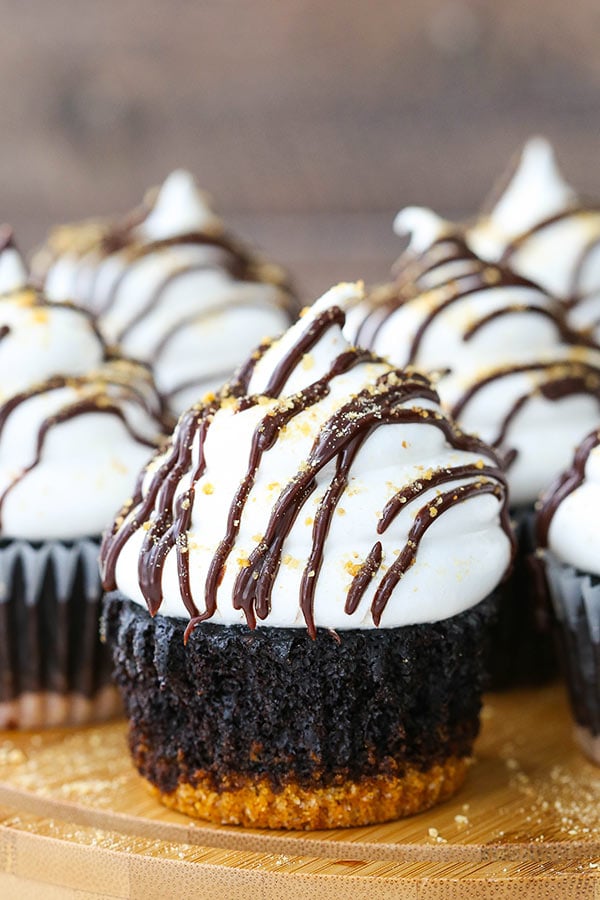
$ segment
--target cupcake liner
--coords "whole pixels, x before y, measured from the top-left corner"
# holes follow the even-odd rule
[[[577,741],[585,753],[600,765],[600,578],[580,571],[560,561],[548,551],[544,557],[546,573],[555,616],[555,631],[563,670],[565,675],[572,711],[576,724],[575,733]]]
[[[115,690],[111,683],[109,654],[99,639],[99,618],[102,592],[98,568],[99,543],[89,538],[70,544],[54,541],[35,544],[17,539],[0,546],[0,727],[33,728],[103,719],[115,714],[119,707]]]
[[[511,517],[517,541],[517,551],[511,576],[497,589],[500,597],[497,620],[491,631],[490,649],[487,662],[490,675],[490,688],[494,691],[519,686],[544,684],[558,673],[558,663],[551,625],[552,618],[549,598],[543,570],[535,553],[535,511],[533,507],[522,507],[511,510]]]

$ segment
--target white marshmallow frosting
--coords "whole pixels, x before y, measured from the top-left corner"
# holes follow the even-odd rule
[[[568,462],[579,441],[600,419],[600,352],[579,343],[566,325],[561,305],[536,285],[499,266],[482,262],[465,244],[458,229],[428,210],[409,208],[398,215],[395,226],[400,233],[410,232],[410,246],[400,261],[398,279],[352,310],[347,319],[346,336],[371,348],[401,367],[411,363],[424,371],[440,373],[435,383],[445,409],[456,415],[461,426],[511,456],[508,474],[512,505],[530,504]]]
[[[600,207],[586,203],[564,179],[557,165],[552,146],[544,138],[536,137],[525,144],[518,163],[506,187],[488,213],[482,215],[467,231],[468,242],[481,257],[493,261],[504,258],[514,270],[538,283],[572,308],[569,319],[573,327],[595,331],[596,339],[600,343]]]
[[[544,541],[558,559],[584,572],[600,575],[600,528],[598,518],[600,506],[600,432],[593,432],[581,443],[572,466],[556,483],[543,500],[540,513],[540,522],[545,515],[550,515],[549,527]]]
[[[238,363],[265,336],[279,333],[289,325],[291,302],[281,270],[256,260],[226,234],[223,226],[189,173],[180,170],[172,173],[157,192],[141,220],[139,214],[121,229],[93,223],[58,228],[34,261],[34,270],[44,281],[47,295],[55,301],[74,300],[95,314],[105,339],[128,356],[152,364],[156,384],[174,415],[196,402],[203,393],[221,385]]]
[[[33,540],[74,539],[99,535],[124,497],[133,490],[138,469],[148,460],[161,434],[160,405],[147,368],[121,360],[108,360],[105,346],[87,312],[69,305],[50,303],[25,285],[26,273],[21,260],[21,280],[14,277],[18,267],[14,248],[8,247],[0,255],[0,289],[11,291],[0,296],[0,537]]]
[[[149,465],[139,495],[123,511],[102,550],[105,586],[165,615],[188,618],[193,613],[182,592],[181,565],[188,567],[189,595],[200,617],[221,624],[244,624],[247,617],[234,603],[237,580],[247,574],[251,597],[262,571],[252,561],[283,537],[268,606],[255,620],[258,626],[306,627],[308,620],[300,607],[304,581],[314,588],[312,608],[313,625],[337,629],[391,627],[441,620],[453,616],[485,599],[499,582],[510,560],[510,540],[500,518],[506,494],[499,475],[486,475],[488,466],[498,473],[491,451],[474,442],[466,449],[442,415],[426,379],[395,372],[389,364],[350,346],[343,336],[340,310],[359,301],[363,293],[358,285],[339,285],[327,294],[266,351],[257,353],[241,394],[221,393],[211,414],[200,406],[181,417],[170,446]],[[420,540],[414,561],[396,583],[377,624],[372,608],[377,592],[401,555],[420,516],[430,523]],[[366,580],[364,592],[353,613],[345,610],[351,584],[379,540],[381,563]],[[316,522],[321,522],[345,460],[350,465],[333,511],[319,562],[315,556]],[[263,432],[269,433],[271,418],[296,410],[267,440],[244,503],[238,497]],[[380,422],[356,445],[346,443],[323,465],[313,468],[315,459],[337,441],[344,443],[350,429],[361,428],[378,404],[373,422]],[[211,567],[233,523],[235,533],[221,571],[215,577],[215,609],[209,614]],[[377,526],[386,507],[398,493],[418,485],[418,498],[398,503],[398,514],[380,534]],[[313,486],[286,511],[281,499],[314,473]],[[300,408],[295,406],[302,391],[315,391],[328,378],[328,388]],[[449,491],[455,500],[465,492],[465,499],[442,510],[443,495]],[[427,483],[443,470],[448,480],[428,488]],[[189,518],[182,532],[173,523],[185,513]],[[459,466],[471,467],[460,477],[446,471]],[[170,478],[177,477],[175,492],[166,499]],[[276,388],[272,381],[285,368],[284,380]],[[349,358],[354,364],[335,368]],[[396,412],[388,419],[390,403]]]

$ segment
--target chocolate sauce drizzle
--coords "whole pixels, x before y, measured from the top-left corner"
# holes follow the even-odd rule
[[[427,378],[419,374],[389,370],[335,411],[317,435],[307,459],[276,499],[263,535],[237,573],[232,590],[232,607],[242,610],[251,629],[270,614],[271,594],[281,563],[284,544],[303,506],[317,488],[317,476],[332,462],[336,470],[314,514],[311,551],[300,581],[299,604],[309,633],[315,637],[314,598],[332,518],[346,488],[353,463],[368,437],[380,426],[393,423],[426,424],[440,429],[452,447],[490,457],[497,466],[488,466],[481,462],[433,471],[399,491],[386,506],[376,530],[383,535],[401,509],[439,485],[456,483],[417,511],[406,545],[381,579],[370,608],[376,626],[397,583],[415,561],[421,539],[434,520],[446,510],[477,495],[491,493],[499,500],[502,526],[512,543],[505,480],[493,451],[476,439],[461,433],[437,411],[420,405],[421,401],[439,402]],[[269,347],[266,343],[253,355],[211,405],[190,409],[182,418],[159,470],[140,479],[132,503],[123,509],[111,533],[106,535],[101,550],[101,565],[105,589],[116,589],[115,573],[118,556],[129,539],[142,526],[145,532],[138,560],[138,581],[152,616],[159,612],[162,601],[162,573],[168,553],[176,547],[180,595],[190,617],[185,639],[197,625],[213,617],[217,608],[217,595],[259,467],[283,429],[295,417],[329,394],[331,380],[364,362],[382,363],[373,353],[353,347],[339,355],[324,376],[297,393],[280,399],[261,419],[253,433],[246,472],[232,500],[224,534],[211,560],[204,587],[204,609],[199,611],[190,593],[188,537],[196,483],[205,471],[204,445],[213,417],[224,401],[235,402],[234,415],[256,404],[260,398],[247,392],[257,362]],[[278,400],[292,372],[329,329],[344,326],[344,314],[334,306],[316,316],[276,366],[261,396]],[[344,610],[353,613],[383,563],[383,546],[377,541],[351,582]],[[191,471],[190,487],[177,496],[178,483]]]
[[[549,529],[553,518],[560,505],[568,495],[574,492],[584,482],[586,465],[590,454],[600,443],[600,431],[594,431],[587,436],[578,447],[571,467],[558,477],[545,494],[538,511],[536,523],[538,542],[541,547],[547,547]]]
[[[59,425],[83,415],[94,413],[116,416],[135,442],[153,448],[156,442],[150,440],[135,430],[124,413],[120,403],[127,400],[145,405],[145,400],[133,387],[111,380],[109,375],[98,377],[106,387],[112,389],[113,395],[98,388],[94,390],[94,380],[83,376],[55,376],[12,397],[0,406],[0,440],[11,416],[19,407],[35,397],[68,387],[72,389],[89,390],[87,395],[66,404],[56,412],[40,421],[35,442],[35,452],[32,462],[21,470],[8,484],[0,494],[0,533],[2,529],[2,514],[7,496],[41,463],[46,440],[51,431]]]
[[[515,256],[525,247],[530,240],[551,227],[572,217],[595,215],[600,215],[600,207],[593,205],[587,206],[571,206],[549,217],[542,219],[516,237],[506,245],[501,257],[500,264],[504,266],[510,265]],[[567,307],[572,307],[582,300],[586,296],[581,288],[580,281],[584,267],[590,255],[600,245],[600,234],[596,234],[583,244],[572,269],[569,286],[565,296],[560,298]]]
[[[405,363],[417,364],[422,343],[428,331],[442,313],[474,293],[510,287],[525,288],[540,296],[540,288],[529,280],[518,275],[504,266],[492,266],[477,257],[459,233],[452,233],[441,237],[422,253],[416,254],[409,249],[402,255],[394,267],[396,278],[383,302],[374,304],[359,325],[355,338],[358,344],[364,343],[368,327],[373,322],[368,343],[373,347],[379,333],[397,310],[424,293],[439,294],[439,300],[425,316],[414,334]],[[516,303],[510,302],[494,311],[483,315],[466,328],[463,334],[463,341],[467,342],[486,325],[506,315],[533,314],[544,316],[553,322],[562,340],[572,342],[576,339],[558,305],[553,309],[525,300]],[[444,267],[453,265],[453,273],[444,272]],[[439,278],[431,277],[439,272]]]
[[[236,308],[261,308],[280,309],[289,322],[298,313],[298,304],[289,281],[280,273],[268,268],[257,260],[245,245],[228,233],[191,232],[174,237],[142,243],[135,232],[150,211],[146,206],[136,209],[124,222],[107,229],[93,250],[88,249],[82,256],[82,264],[74,271],[72,289],[76,298],[101,318],[110,313],[121,296],[127,293],[128,283],[138,264],[147,258],[173,248],[190,247],[204,248],[208,253],[208,258],[186,258],[168,269],[169,263],[165,263],[166,272],[136,311],[131,311],[127,320],[115,336],[117,343],[123,342],[162,304],[169,289],[176,282],[203,271],[224,271],[235,281],[272,285],[274,289],[272,298],[249,296],[245,301],[233,290],[210,310],[221,314]],[[210,311],[200,309],[194,314],[177,313],[174,323],[162,336],[158,344],[153,350],[154,361],[162,355],[170,342],[192,324],[209,315]],[[124,266],[112,280],[104,296],[99,295],[98,282],[103,260],[115,253],[123,254]],[[203,380],[199,378],[176,384],[167,395],[172,398],[187,388],[201,385],[209,379],[214,382],[219,373],[208,373]],[[51,250],[51,256],[45,268],[46,273],[61,255]],[[86,278],[86,284],[81,285],[81,276]]]
[[[419,255],[407,249],[396,265],[396,279],[383,303],[374,306],[366,315],[357,332],[357,343],[366,332],[368,323],[372,319],[376,325],[370,329],[369,344],[373,347],[380,331],[389,319],[400,307],[423,294],[439,292],[440,299],[424,317],[415,333],[407,355],[407,363],[418,364],[421,346],[428,330],[442,313],[475,292],[515,286],[525,288],[540,295],[541,289],[531,281],[516,274],[504,265],[492,266],[479,259],[466,243],[462,235],[457,232],[444,235]],[[552,401],[574,393],[587,393],[600,399],[600,370],[595,365],[566,360],[557,360],[550,362],[537,362],[526,365],[517,364],[500,367],[474,381],[453,406],[450,414],[457,419],[464,411],[466,406],[480,391],[491,383],[524,372],[536,373],[539,384],[516,399],[502,420],[498,433],[491,442],[494,447],[503,447],[510,426],[519,412],[536,393]],[[502,307],[482,315],[463,329],[462,339],[466,344],[491,323],[507,315],[535,314],[549,320],[555,327],[561,341],[568,345],[595,346],[593,341],[571,330],[559,305],[543,306],[525,300],[517,302],[508,301]],[[516,458],[517,450],[506,449],[504,464],[507,468]],[[443,269],[452,265],[452,272]]]

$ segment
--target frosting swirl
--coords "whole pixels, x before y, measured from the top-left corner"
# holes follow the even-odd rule
[[[73,539],[100,534],[120,501],[132,490],[136,474],[158,442],[163,426],[159,401],[146,366],[110,357],[89,313],[68,304],[54,304],[26,285],[26,270],[12,243],[0,251],[0,288],[11,291],[0,296],[0,535],[4,538],[23,538],[28,540]]]
[[[468,241],[475,251],[484,258],[510,265],[513,270],[536,281],[574,310],[570,315],[573,326],[587,329],[598,326],[600,316],[600,206],[585,202],[564,179],[557,165],[552,147],[544,138],[536,137],[526,143],[511,177],[505,180],[504,190],[489,204],[490,208],[467,231]]]
[[[133,501],[125,506],[103,543],[101,558],[105,588],[118,590],[153,613],[190,617],[190,628],[204,621],[285,627],[365,628],[398,626],[447,618],[483,600],[499,582],[509,562],[511,545],[504,479],[492,450],[462,433],[439,411],[438,398],[426,377],[397,370],[369,352],[349,345],[343,336],[344,308],[363,296],[356,285],[339,285],[323,297],[276,342],[262,345],[220,393],[182,415],[168,448],[142,473]]]
[[[348,318],[346,335],[388,357],[398,366],[412,365],[437,374],[436,385],[444,406],[466,430],[474,432],[501,452],[506,461],[512,504],[531,503],[566,464],[579,440],[598,421],[600,400],[600,353],[569,328],[560,304],[532,282],[502,265],[484,263],[467,245],[459,229],[425,209],[408,208],[396,218],[396,231],[412,235],[409,247],[396,265],[397,277],[393,283],[374,291],[368,301],[356,307]]]
[[[93,312],[108,344],[118,346],[123,354],[152,364],[157,386],[176,415],[209,389],[219,387],[243,357],[264,335],[278,333],[288,325],[295,305],[281,269],[260,260],[227,233],[189,173],[177,170],[151,195],[146,205],[115,225],[92,222],[58,228],[51,234],[47,245],[34,260],[34,273],[44,282],[47,295],[56,301],[73,300]]]
[[[598,511],[600,504],[600,431],[596,430],[588,434],[577,449],[570,467],[558,477],[542,499],[538,513],[538,540],[542,547],[548,546],[561,561],[589,573],[600,575],[600,528],[598,524]]]

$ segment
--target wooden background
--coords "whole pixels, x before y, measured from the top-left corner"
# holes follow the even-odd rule
[[[290,264],[307,295],[338,278],[383,277],[397,248],[389,226],[394,210],[409,202],[427,203],[450,215],[473,211],[511,154],[531,132],[544,132],[556,142],[567,172],[582,189],[600,196],[600,5],[597,0],[351,0],[79,0],[0,0],[0,97],[3,218],[14,223],[24,249],[38,242],[52,221],[125,210],[137,202],[145,189],[179,164],[192,168],[233,224],[275,256]]]

